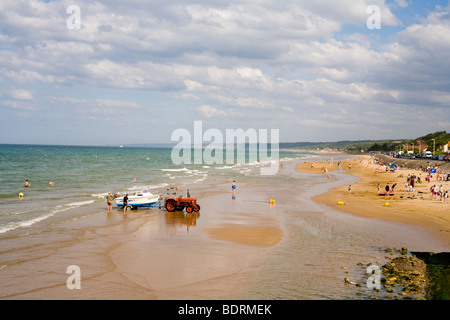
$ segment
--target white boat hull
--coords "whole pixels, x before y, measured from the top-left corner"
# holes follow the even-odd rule
[[[128,196],[128,206],[135,207],[147,207],[156,205],[160,200],[161,199],[160,195],[157,195],[145,193],[139,193],[134,195]],[[118,207],[122,207],[124,206],[123,201],[123,196],[119,196],[121,197],[115,199],[115,202]]]

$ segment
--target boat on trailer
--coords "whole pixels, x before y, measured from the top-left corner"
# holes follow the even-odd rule
[[[132,209],[136,209],[140,207],[154,207],[161,206],[161,199],[162,201],[161,195],[157,194],[153,194],[147,190],[143,190],[128,196],[128,206]],[[116,205],[120,208],[124,207],[123,199],[125,195],[115,194],[115,201]]]

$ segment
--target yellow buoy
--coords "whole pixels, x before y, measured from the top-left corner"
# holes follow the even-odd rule
[[[390,206],[389,202],[387,202],[383,205],[386,207],[389,207]]]
[[[344,205],[345,204],[344,201],[340,201],[336,204],[340,205]]]
[[[23,198],[24,194],[23,193],[19,193],[19,198]]]

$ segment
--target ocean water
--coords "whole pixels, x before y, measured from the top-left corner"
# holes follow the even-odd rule
[[[74,208],[106,203],[103,198],[108,192],[124,194],[131,193],[145,189],[156,194],[163,193],[170,187],[186,188],[204,181],[208,178],[238,179],[244,177],[251,179],[265,179],[259,173],[260,168],[264,166],[264,162],[253,161],[246,152],[246,162],[230,164],[223,163],[213,164],[174,164],[171,157],[172,148],[117,147],[67,146],[32,145],[0,145],[0,235],[15,230],[29,227],[38,223],[43,223],[50,218],[57,219],[64,212]],[[307,157],[308,153],[280,150],[279,157],[281,162]],[[30,186],[26,188],[24,184],[28,178]],[[48,183],[53,180],[53,187]],[[238,158],[237,151],[234,156]]]

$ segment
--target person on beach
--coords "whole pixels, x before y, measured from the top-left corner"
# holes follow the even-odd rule
[[[391,191],[392,189],[392,193],[393,193],[396,191],[394,190],[397,184],[398,183],[394,183],[392,186]]]
[[[30,186],[29,181],[30,180],[26,179],[24,185],[25,188],[28,188]]]
[[[349,185],[348,188],[348,192],[350,195],[351,191],[351,185]]]
[[[236,186],[235,181],[234,179],[232,183],[231,191],[233,194],[234,195],[236,190]]]
[[[125,215],[126,213],[126,212],[128,204],[128,193],[124,196],[123,201],[123,206],[124,204],[123,211]]]
[[[107,203],[107,210],[112,210],[112,208],[114,197],[111,193],[110,191],[106,197]]]
[[[385,199],[388,199],[389,197],[389,195],[390,187],[388,182],[385,187]]]
[[[54,186],[54,182],[51,180],[49,183],[49,187],[52,188]]]

